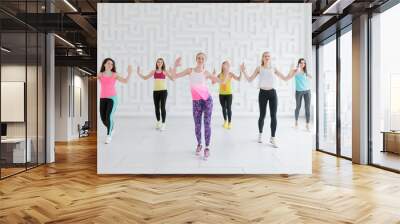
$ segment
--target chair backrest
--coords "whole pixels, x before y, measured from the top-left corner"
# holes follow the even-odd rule
[[[90,127],[90,122],[89,121],[85,121],[84,126],[83,124],[82,128],[89,129]]]

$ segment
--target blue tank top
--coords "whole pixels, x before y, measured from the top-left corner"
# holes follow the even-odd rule
[[[308,78],[305,73],[296,73],[295,78],[296,91],[303,91],[310,90],[310,87]]]

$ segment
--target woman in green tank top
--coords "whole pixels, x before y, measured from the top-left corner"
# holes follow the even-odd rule
[[[297,129],[298,125],[298,119],[301,106],[301,102],[302,98],[304,98],[305,106],[306,124],[306,128],[309,132],[310,130],[310,109],[311,99],[310,82],[311,76],[308,72],[307,74],[307,69],[306,62],[304,58],[300,58],[298,61],[297,67],[291,70],[286,79],[287,80],[288,80],[294,77],[295,79],[296,92],[295,96],[296,100],[295,119],[295,126]]]

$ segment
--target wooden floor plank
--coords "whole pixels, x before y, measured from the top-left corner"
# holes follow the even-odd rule
[[[60,143],[56,145],[56,163],[40,167],[0,181],[0,223],[153,223],[386,223],[400,223],[400,175],[368,166],[355,165],[348,161],[318,152],[313,152],[313,175],[307,175],[179,175],[106,175],[100,176],[96,174],[96,137],[90,137],[68,143]]]

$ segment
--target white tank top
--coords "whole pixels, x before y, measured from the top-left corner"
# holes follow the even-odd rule
[[[206,85],[206,76],[204,75],[204,71],[199,73],[194,71],[196,70],[193,68],[191,73],[190,76],[190,84],[191,86]]]
[[[268,90],[273,89],[275,88],[276,80],[275,80],[276,78],[274,72],[275,72],[274,68],[270,67],[271,68],[264,68],[261,66],[260,65],[259,83],[259,88],[261,89]]]
[[[199,73],[192,69],[192,73],[190,75],[190,83],[192,98],[194,100],[207,100],[210,96],[207,85],[206,81],[206,77],[204,73],[204,71]]]

